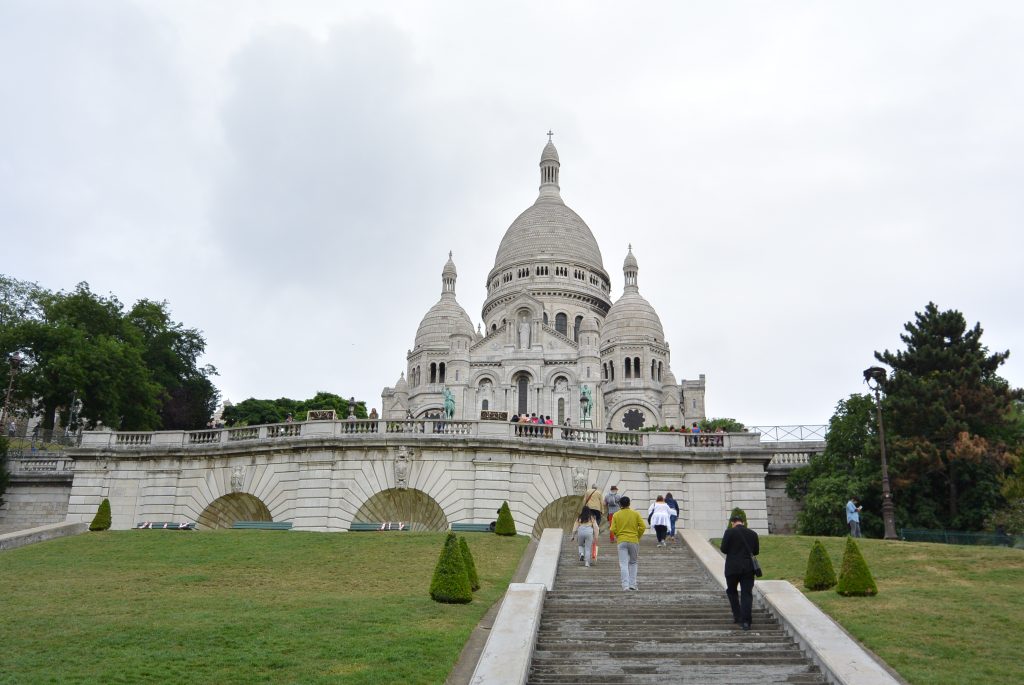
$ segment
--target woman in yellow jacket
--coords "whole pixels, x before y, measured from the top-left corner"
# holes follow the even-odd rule
[[[639,539],[647,528],[640,514],[630,508],[630,500],[626,495],[620,498],[620,510],[613,515],[611,526],[611,532],[618,541],[618,551],[622,589],[626,591],[638,591],[637,579]]]

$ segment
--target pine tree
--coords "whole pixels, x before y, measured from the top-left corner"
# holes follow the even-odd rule
[[[836,593],[845,596],[873,596],[878,594],[877,586],[857,544],[852,537],[847,537],[840,573],[836,587]]]
[[[459,536],[459,542],[460,552],[461,552],[466,569],[471,588],[474,592],[480,589],[480,583],[474,560],[465,537]]]
[[[430,588],[430,595],[436,602],[455,604],[472,602],[472,590],[461,551],[455,533],[448,533],[435,569]]]
[[[104,531],[109,529],[112,523],[111,516],[111,508],[109,500],[105,497],[99,506],[96,514],[89,527],[89,531]]]
[[[513,518],[507,501],[505,501],[499,511],[495,529],[495,533],[499,535],[512,536],[516,535],[516,530],[515,523]]]
[[[812,591],[825,590],[833,587],[838,583],[833,566],[826,550],[821,542],[816,540],[811,549],[808,560],[804,581],[805,588]]]
[[[895,487],[894,500],[904,524],[919,527],[945,527],[976,530],[1005,502],[999,490],[999,478],[1011,470],[1018,458],[1022,439],[1014,425],[1012,401],[1022,395],[996,374],[1010,352],[991,353],[981,341],[982,330],[979,324],[968,330],[963,314],[955,310],[941,311],[931,302],[907,325],[901,339],[906,345],[906,351],[875,353],[876,358],[893,369],[881,388],[885,394],[883,409],[887,432],[892,433],[890,471]]]

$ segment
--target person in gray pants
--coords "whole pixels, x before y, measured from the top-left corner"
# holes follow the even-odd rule
[[[578,540],[578,551],[581,561],[586,567],[590,567],[592,546],[597,534],[598,526],[598,521],[593,518],[593,514],[588,508],[584,508],[582,512],[574,524],[572,538]]]

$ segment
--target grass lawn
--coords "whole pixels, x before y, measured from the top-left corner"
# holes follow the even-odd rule
[[[870,598],[843,598],[833,591],[807,592],[802,585],[811,546],[816,538],[823,541],[838,575],[846,539],[772,535],[761,537],[760,559],[767,579],[783,579],[791,582],[913,685],[951,685],[955,684],[1018,685],[1024,682],[1024,663],[1015,639],[1024,633],[1024,551],[1004,548],[882,541],[863,539],[857,541],[880,590],[878,596]]]
[[[0,553],[0,683],[335,683],[384,684],[443,683],[474,626],[504,590],[528,542],[526,538],[467,533],[482,585],[469,605],[442,605],[429,599],[429,584],[445,535],[432,533],[329,533],[227,530],[206,532],[128,531],[93,533],[56,540]]]

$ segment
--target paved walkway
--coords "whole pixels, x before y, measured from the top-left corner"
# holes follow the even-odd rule
[[[734,623],[726,596],[708,577],[688,547],[679,541],[666,548],[656,548],[653,536],[645,536],[641,543],[638,580],[639,592],[621,591],[616,550],[604,533],[598,560],[586,569],[579,560],[575,543],[565,537],[554,588],[546,598],[529,680],[532,685],[676,684],[825,683],[821,673],[773,619],[755,605],[752,630],[744,632]]]

